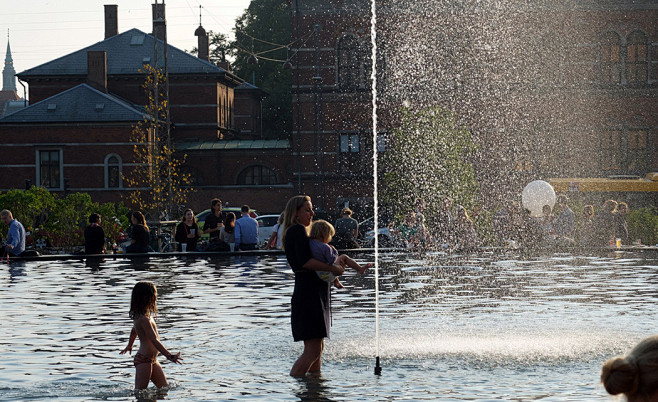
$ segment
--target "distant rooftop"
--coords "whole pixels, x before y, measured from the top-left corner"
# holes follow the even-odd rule
[[[287,140],[218,140],[214,141],[183,141],[176,143],[176,150],[179,151],[188,150],[234,150],[257,149],[285,149],[290,148],[290,142]]]
[[[54,123],[63,122],[67,123],[84,122],[129,122],[142,121],[146,113],[138,107],[118,97],[98,91],[86,84],[81,84],[76,86],[37,103],[21,109],[0,119],[0,124],[23,123]]]
[[[18,78],[25,79],[32,77],[60,75],[87,75],[87,51],[105,51],[107,55],[107,75],[120,75],[137,74],[139,69],[145,64],[155,65],[154,41],[155,37],[134,28],[82,49],[38,66],[26,70],[17,74]],[[169,74],[227,74],[237,78],[231,73],[209,62],[196,57],[168,44],[168,64]],[[159,41],[158,66],[164,66],[163,42]]]

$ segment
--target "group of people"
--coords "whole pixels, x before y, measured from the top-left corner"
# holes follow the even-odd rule
[[[345,254],[340,255],[330,243],[337,232],[332,224],[324,220],[313,221],[314,213],[310,197],[301,195],[291,198],[287,203],[284,211],[281,215],[281,241],[288,262],[295,276],[295,282],[291,302],[291,324],[293,339],[304,343],[303,352],[295,361],[290,371],[290,376],[301,377],[310,374],[319,374],[322,366],[322,355],[324,348],[324,339],[330,336],[331,316],[331,287],[343,288],[339,278],[349,266],[362,276],[372,264],[361,265]],[[145,389],[151,381],[158,387],[163,387],[168,385],[163,369],[157,359],[159,352],[172,362],[182,364],[181,353],[171,353],[160,340],[154,318],[157,312],[157,289],[152,282],[139,282],[133,287],[129,315],[133,322],[127,345],[120,353],[132,353],[134,342],[138,337],[140,346],[132,361],[136,369],[135,381],[135,389]],[[193,223],[192,215],[186,212],[184,224]],[[191,232],[187,229],[186,236],[191,236]]]
[[[429,229],[424,214],[424,202],[420,199],[416,201],[415,210],[408,210],[400,224],[389,223],[389,233],[394,245],[414,249],[423,249],[433,245],[439,248],[457,251],[471,251],[479,246],[479,238],[473,221],[466,209],[461,205],[453,206],[453,199],[445,197],[438,212],[435,217]]]
[[[258,248],[258,223],[250,214],[251,210],[248,205],[242,205],[241,210],[241,217],[237,219],[233,212],[223,213],[221,200],[216,198],[211,200],[211,212],[207,217],[202,228],[199,228],[198,222],[193,210],[189,208],[185,210],[175,229],[174,239],[178,246],[178,251],[230,251],[234,248],[238,250],[254,250]],[[133,211],[130,216],[131,225],[128,231],[129,239],[125,247],[125,253],[147,253],[152,250],[150,229],[143,214],[139,211]],[[100,214],[92,213],[89,218],[89,223],[84,232],[86,254],[101,254],[106,252],[106,239],[104,231],[100,224],[101,218]],[[199,241],[202,234],[209,234],[208,246],[201,250]]]
[[[558,195],[554,209],[549,205],[544,205],[542,209],[542,215],[538,217],[531,216],[530,211],[521,209],[519,203],[510,200],[493,216],[493,227],[495,235],[500,242],[510,243],[516,243],[525,247],[562,246],[599,247],[619,244],[629,244],[629,236],[626,218],[629,210],[628,205],[624,202],[617,202],[613,200],[606,200],[603,204],[600,212],[596,213],[593,205],[584,205],[581,217],[577,220],[574,212],[568,205],[568,198],[564,195]]]

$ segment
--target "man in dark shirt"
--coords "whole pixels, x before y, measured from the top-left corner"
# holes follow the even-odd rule
[[[86,227],[84,232],[85,242],[85,254],[100,254],[105,252],[105,234],[103,228],[100,226],[101,218],[100,214],[92,213],[89,217],[89,221],[90,225]]]
[[[215,198],[211,200],[211,212],[206,218],[202,229],[204,234],[209,234],[209,239],[210,243],[219,241],[220,228],[224,226],[223,222],[226,216],[222,212],[222,204],[221,199]]]

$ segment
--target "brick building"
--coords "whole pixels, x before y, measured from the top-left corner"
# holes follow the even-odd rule
[[[490,205],[518,193],[531,180],[553,177],[605,177],[609,175],[639,175],[658,170],[658,9],[654,1],[512,1],[446,2],[377,1],[377,51],[379,132],[385,132],[395,124],[395,110],[408,101],[412,108],[437,104],[454,112],[462,124],[470,127],[480,151],[474,163],[481,187],[481,201]],[[293,149],[302,161],[297,172],[304,191],[332,206],[337,194],[358,202],[358,190],[364,197],[371,193],[372,132],[369,75],[370,54],[370,1],[296,1],[292,1],[293,43],[304,43],[294,50],[293,97],[294,118]],[[345,194],[352,185],[352,195]]]
[[[386,132],[396,124],[395,112],[404,102],[416,107],[439,105],[453,111],[463,125],[469,126],[479,147],[475,165],[485,206],[518,193],[527,181],[552,177],[603,177],[614,174],[641,175],[658,169],[658,26],[658,8],[653,1],[610,0],[437,2],[395,1],[377,1],[378,150],[382,150]],[[199,28],[199,58],[169,46],[171,116],[177,149],[187,154],[196,190],[189,204],[195,209],[206,208],[207,200],[215,195],[236,205],[245,201],[262,211],[278,211],[290,194],[305,193],[311,195],[317,207],[333,212],[346,203],[363,211],[371,203],[373,191],[370,2],[365,0],[290,1],[293,27],[291,40],[293,124],[290,140],[262,140],[260,136],[260,101],[266,94],[220,67],[207,62],[207,35]],[[157,37],[134,29],[117,34],[115,8],[106,7],[106,39],[85,49],[18,74],[29,86],[33,104],[84,83],[107,95],[138,105],[145,104],[138,67],[155,61],[153,47]],[[68,178],[71,191],[88,191],[97,199],[111,198],[129,189],[105,187],[108,177],[74,177],[64,152],[60,179]],[[20,170],[38,184],[39,159],[7,164],[3,155],[14,146],[1,149],[0,175]],[[0,141],[11,144],[16,123],[0,120]],[[40,138],[40,146],[59,146]],[[105,166],[101,157],[92,164]]]
[[[154,5],[154,35],[134,29],[117,33],[117,6],[105,6],[105,39],[85,48],[17,74],[20,80],[28,83],[31,106],[0,120],[0,176],[4,178],[0,190],[23,188],[26,180],[54,191],[86,191],[97,201],[120,201],[131,191],[119,173],[128,174],[135,164],[131,139],[132,127],[143,118],[148,94],[142,86],[147,76],[139,70],[146,64],[163,67],[165,58],[165,36],[161,26],[165,8]],[[203,27],[199,27],[199,58],[166,44],[171,128],[171,137],[180,155],[187,154],[186,172],[192,174],[194,190],[188,204],[198,211],[207,208],[211,198],[218,197],[233,204],[247,203],[263,211],[279,211],[290,193],[292,179],[287,168],[289,141],[261,141],[261,100],[266,94],[225,69],[208,61],[208,40]],[[117,112],[119,103],[125,107]]]

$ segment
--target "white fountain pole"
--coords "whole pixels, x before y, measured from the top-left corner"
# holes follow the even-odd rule
[[[374,373],[381,376],[381,371],[379,351],[379,288],[378,227],[378,152],[377,147],[378,143],[377,132],[377,75],[376,62],[377,58],[376,31],[376,7],[375,0],[371,0],[371,46],[372,50],[371,57],[372,115],[372,129],[373,141],[372,145],[373,159],[373,200],[374,214],[373,218],[374,228],[374,239],[375,259],[374,263],[375,269],[375,339],[376,361]]]

